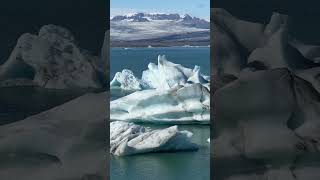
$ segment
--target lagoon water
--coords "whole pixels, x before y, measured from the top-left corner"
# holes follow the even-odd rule
[[[20,86],[22,87],[6,87],[0,88],[0,125],[2,125],[15,122],[49,109],[62,104],[84,94],[88,90],[64,90],[46,89],[38,87],[26,87]]]
[[[168,60],[178,64],[181,64],[186,67],[193,69],[194,65],[199,65],[201,68],[201,72],[207,75],[211,74],[210,73],[210,47],[161,47],[159,48],[111,48],[110,55],[110,78],[112,79],[115,73],[125,68],[133,71],[137,77],[141,77],[142,71],[147,69],[147,65],[151,62],[157,64],[157,59],[158,55],[166,55]]]
[[[179,125],[179,130],[188,130],[194,133],[192,140],[200,146],[199,151],[189,152],[163,153],[157,153],[143,154],[123,157],[119,157],[111,155],[110,162],[110,180],[183,180],[187,179],[194,180],[210,180],[210,147],[207,140],[210,136],[210,125]],[[157,63],[157,55],[166,55],[168,60],[182,65],[186,67],[193,68],[195,64],[200,66],[203,73],[209,76],[210,70],[210,47],[199,47],[195,48],[191,47],[172,47],[170,48],[130,48],[126,49],[122,48],[112,48],[110,56],[110,78],[112,79],[115,73],[125,68],[133,71],[137,77],[141,77],[142,71],[146,69],[149,62]],[[169,125],[142,124],[144,126],[156,129],[169,127]],[[111,99],[115,99],[125,95],[119,92],[111,92]]]

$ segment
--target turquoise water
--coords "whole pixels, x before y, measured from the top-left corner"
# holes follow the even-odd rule
[[[142,71],[147,69],[148,64],[151,62],[157,64],[157,59],[158,55],[166,55],[168,60],[178,64],[182,64],[183,66],[188,67],[193,69],[194,65],[199,65],[201,68],[201,72],[207,75],[211,74],[210,73],[210,47],[200,47],[196,48],[186,47],[164,47],[160,48],[131,48],[127,49],[121,48],[111,48],[110,57],[110,77],[113,78],[115,73],[125,68],[133,71],[137,77],[141,77]]]
[[[210,126],[200,125],[195,126],[191,125],[179,125],[179,129],[184,130],[188,130],[194,133],[192,141],[200,145],[200,150],[193,152],[160,153],[154,153],[130,156],[123,157],[111,156],[110,165],[110,170],[111,180],[210,180],[210,161],[209,157],[210,149],[209,144],[207,140],[210,135]],[[153,125],[152,128],[164,128],[169,126],[157,126]],[[151,126],[143,124],[146,126]]]
[[[87,90],[64,90],[46,89],[38,87],[24,87],[10,87],[0,88],[0,125],[6,124],[21,120],[32,115],[36,114],[62,104],[75,98],[87,92]]]
[[[210,125],[179,125],[179,130],[188,130],[194,133],[193,134],[192,141],[200,146],[199,151],[189,152],[163,153],[153,153],[145,154],[123,157],[111,156],[110,163],[110,176],[111,180],[210,180],[210,147],[207,140],[210,136]],[[168,60],[192,68],[196,65],[200,65],[202,69],[201,71],[207,75],[209,75],[210,69],[210,49],[205,47],[197,48],[190,48],[177,47],[173,48],[131,48],[133,49],[115,48],[111,48],[110,69],[111,79],[116,72],[120,71],[125,68],[131,70],[139,77],[141,76],[141,72],[146,69],[149,62],[157,63],[157,57],[159,54],[166,55]],[[153,129],[157,129],[169,127],[169,125],[164,125],[144,124],[142,125]],[[111,93],[111,99],[115,99],[125,95],[125,93],[118,93]]]

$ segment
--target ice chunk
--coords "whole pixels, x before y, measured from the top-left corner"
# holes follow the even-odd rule
[[[195,66],[194,70],[192,71],[194,72],[192,76],[190,77],[189,77],[187,81],[195,83],[199,83],[202,84],[207,83],[207,80],[205,78],[200,75],[200,66]]]
[[[26,33],[20,37],[8,60],[0,66],[0,86],[37,86],[50,89],[62,89],[85,88],[102,88],[106,86],[106,65],[100,61],[99,57],[94,56],[80,48],[75,41],[74,36],[66,29],[62,27],[53,25],[46,25],[41,28],[38,35]]]
[[[199,84],[193,84],[183,87],[178,87],[165,91],[154,89],[139,91],[110,102],[110,116],[111,120],[136,121],[159,122],[169,122],[173,123],[180,122],[195,122],[208,123],[210,119],[210,93],[207,88]]]
[[[105,172],[107,166],[104,157],[106,153],[105,148],[106,141],[105,137],[106,133],[105,118],[109,113],[107,108],[105,99],[109,93],[105,92],[97,94],[87,94],[61,105],[41,113],[13,123],[9,125],[0,126],[0,153],[3,160],[0,161],[0,177],[7,177],[2,179],[44,180],[81,179],[108,179]]]
[[[110,84],[111,87],[119,87],[125,90],[140,90],[143,88],[142,85],[142,84],[139,79],[135,77],[134,73],[131,70],[125,69],[121,72],[117,72],[114,77]]]
[[[190,141],[192,133],[188,131],[179,131],[177,126],[173,126],[168,128],[156,130],[149,130],[141,126],[126,122],[116,121],[110,123],[110,153],[120,156],[136,154],[145,153],[167,151],[174,151],[197,150],[198,146]]]
[[[129,121],[165,122],[168,123],[187,122],[208,123],[210,119],[210,89],[209,76],[205,76],[200,73],[200,67],[196,66],[192,69],[184,67],[179,64],[175,64],[167,60],[165,56],[158,55],[158,65],[151,63],[148,65],[148,69],[143,72],[141,80],[135,77],[132,71],[126,69],[121,72],[118,72],[110,84],[111,87],[119,87],[125,90],[138,91],[123,97],[112,101],[110,105],[110,116],[112,120]]]
[[[193,69],[187,68],[179,64],[175,64],[167,60],[165,56],[158,55],[158,63],[157,65],[153,63],[149,63],[147,70],[143,71],[142,75],[141,80],[134,76],[134,74],[129,70],[123,70],[122,72],[118,72],[113,79],[110,84],[111,87],[121,87],[122,89],[129,90],[157,89],[166,90],[174,88],[181,85],[184,86],[191,83],[196,83],[205,84],[209,82],[210,77],[201,74],[199,65]]]

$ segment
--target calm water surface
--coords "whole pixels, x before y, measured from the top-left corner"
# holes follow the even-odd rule
[[[10,123],[24,119],[29,116],[37,114],[41,112],[62,104],[75,98],[80,96],[89,91],[90,90],[84,90],[79,89],[75,90],[64,90],[46,89],[38,87],[8,87],[4,88],[0,88],[0,125],[2,125]]]
[[[207,75],[211,74],[210,73],[210,47],[201,47],[195,48],[187,47],[189,48],[179,47],[174,47],[168,48],[165,47],[161,48],[131,48],[127,49],[121,48],[111,48],[110,61],[110,74],[111,79],[113,78],[115,73],[125,68],[133,71],[137,77],[141,77],[142,71],[147,69],[148,64],[151,62],[157,64],[157,59],[158,55],[166,55],[168,60],[178,64],[182,64],[183,66],[194,69],[192,68],[196,65],[199,65],[201,68],[201,72]]]
[[[110,170],[111,180],[210,180],[210,147],[207,140],[210,136],[210,126],[206,125],[179,125],[179,130],[188,130],[194,133],[192,141],[200,146],[199,151],[189,152],[165,153],[153,153],[138,155],[123,157],[111,156],[110,165]],[[140,79],[142,71],[146,69],[149,62],[157,63],[157,55],[166,55],[168,60],[182,65],[191,68],[195,65],[200,65],[201,70],[204,74],[209,75],[210,69],[210,52],[209,48],[178,48],[134,48],[130,49],[118,48],[112,48],[111,51],[110,74],[112,79],[115,73],[125,68],[132,70]],[[157,129],[169,127],[169,125],[164,125],[144,124],[142,125],[153,129]],[[111,99],[116,99],[126,94],[127,93],[118,91],[111,93]]]

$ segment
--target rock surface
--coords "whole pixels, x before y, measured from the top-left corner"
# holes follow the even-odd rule
[[[198,149],[197,145],[191,142],[192,133],[188,131],[179,131],[177,126],[173,126],[164,129],[154,130],[147,129],[142,126],[126,122],[116,121],[110,123],[110,153],[119,156],[131,155],[136,154],[156,152],[181,151],[194,150]]]
[[[19,39],[15,47],[8,60],[4,64],[0,66],[0,86],[7,86],[32,85],[54,89],[79,88],[100,88],[104,87],[106,82],[105,71],[102,61],[98,58],[79,48],[72,33],[66,29],[55,25],[47,25],[42,27],[37,35],[27,33],[22,35]]]

